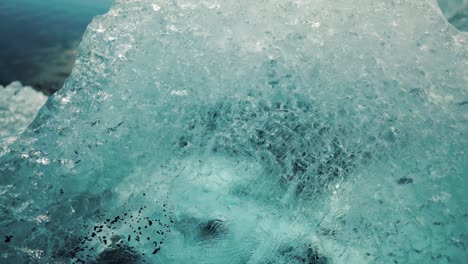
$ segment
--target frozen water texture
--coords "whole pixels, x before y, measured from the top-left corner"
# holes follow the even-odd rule
[[[85,34],[74,70],[62,89],[50,98],[31,125],[0,159],[0,231],[6,241],[0,245],[2,262],[9,263],[95,263],[366,263],[463,263],[467,258],[468,202],[466,198],[468,164],[466,160],[467,137],[467,37],[448,23],[434,0],[410,0],[307,1],[129,0],[119,0],[108,13],[94,20]]]
[[[47,99],[47,97],[41,93],[36,91],[32,87],[26,86],[23,87],[20,82],[14,82],[5,87],[0,85],[0,154],[5,150],[7,145],[15,140],[15,139],[32,121],[41,107],[42,107]]]

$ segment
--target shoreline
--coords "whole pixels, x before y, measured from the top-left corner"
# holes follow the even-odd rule
[[[6,86],[13,82],[18,81],[27,86],[31,86],[36,90],[41,92],[48,96],[51,95],[60,89],[65,81],[69,76],[74,66],[77,53],[78,42],[74,42],[66,45],[61,44],[51,47],[40,49],[34,57],[21,58],[14,60],[7,60],[4,67],[7,69],[3,75],[6,76],[0,76],[0,85]]]

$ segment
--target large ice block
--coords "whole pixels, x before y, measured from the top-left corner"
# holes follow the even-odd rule
[[[72,75],[61,90],[50,98],[31,125],[0,159],[0,231],[5,237],[0,256],[5,263],[96,263],[393,263],[462,263],[466,258],[468,201],[464,192],[468,186],[466,157],[467,141],[467,35],[456,30],[443,17],[435,0],[280,1],[158,0],[118,0],[107,14],[94,20],[85,34]]]

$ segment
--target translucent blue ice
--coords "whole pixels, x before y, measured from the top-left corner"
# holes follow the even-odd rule
[[[0,257],[4,263],[190,263],[276,264],[319,263],[462,263],[467,259],[468,220],[467,105],[467,35],[456,30],[443,17],[435,0],[282,1],[160,0],[118,0],[107,15],[95,19],[85,34],[74,71],[62,89],[48,100],[33,123],[0,159],[0,231],[3,238]]]

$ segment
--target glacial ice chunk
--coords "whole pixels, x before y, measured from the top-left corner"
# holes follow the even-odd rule
[[[118,0],[107,14],[94,19],[83,38],[74,70],[62,89],[48,100],[34,121],[0,159],[0,231],[5,237],[0,256],[5,263],[70,263],[275,263],[420,263],[463,262],[467,257],[467,162],[467,35],[456,30],[447,22],[433,0],[392,1],[385,0],[331,1],[268,0],[264,1]]]

